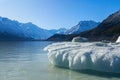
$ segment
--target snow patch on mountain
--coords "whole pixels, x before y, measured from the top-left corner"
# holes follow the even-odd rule
[[[66,31],[65,34],[79,34],[81,32],[92,29],[96,27],[101,23],[97,22],[91,20],[89,21],[81,21],[75,26],[74,26]]]

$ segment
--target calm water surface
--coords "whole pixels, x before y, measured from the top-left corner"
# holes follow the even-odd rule
[[[35,41],[37,42],[32,41],[28,42],[0,42],[0,80],[120,80],[120,76],[119,74],[115,75],[114,74],[110,75],[106,75],[106,73],[90,72],[83,71],[83,72],[72,71],[72,70],[58,68],[51,65],[48,60],[47,56],[47,52],[43,51],[43,48],[48,45],[54,42],[43,42]]]

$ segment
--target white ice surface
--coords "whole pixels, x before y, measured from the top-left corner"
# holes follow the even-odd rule
[[[86,42],[88,43],[69,42],[64,42],[60,43],[54,43],[48,46],[43,50],[45,50],[49,52],[48,55],[49,61],[54,65],[61,67],[63,67],[75,70],[82,70],[87,69],[100,71],[105,72],[111,72],[120,73],[120,44],[114,43],[102,43],[98,42],[90,43]]]
[[[119,43],[120,43],[120,36],[119,36],[116,42]]]

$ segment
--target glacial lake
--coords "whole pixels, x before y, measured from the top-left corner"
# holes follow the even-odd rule
[[[48,45],[54,42],[50,42],[32,41],[24,41],[19,42],[15,41],[13,42],[7,41],[9,42],[0,42],[0,80],[120,80],[120,75],[118,74],[111,74],[101,73],[93,71],[74,71],[67,69],[59,68],[54,66],[50,64],[48,59],[47,56],[47,52],[43,51],[43,48]]]

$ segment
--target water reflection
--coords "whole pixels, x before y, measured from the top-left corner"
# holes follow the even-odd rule
[[[35,41],[37,42],[32,41],[22,42],[18,41],[20,42],[15,41],[17,42],[7,41],[9,42],[0,42],[0,60],[16,60],[14,61],[19,60],[31,60],[35,57],[32,57],[35,55],[46,54],[42,49],[47,45],[51,43],[52,42],[41,42]]]
[[[60,80],[64,79],[62,80],[116,80],[114,79],[119,80],[120,78],[120,74],[114,73],[107,73],[95,71],[89,70],[76,71],[62,68],[54,67],[56,66],[51,66],[50,71],[55,73],[55,75],[56,79]],[[60,77],[61,75],[62,79],[60,79]]]
[[[120,79],[119,74],[114,74],[100,73],[100,72],[85,70],[87,71],[74,71],[67,69],[59,68],[54,66],[50,64],[47,57],[47,53],[43,51],[43,48],[47,45],[53,43],[51,42],[36,42],[32,41],[34,42],[0,42],[0,80],[118,80]]]

